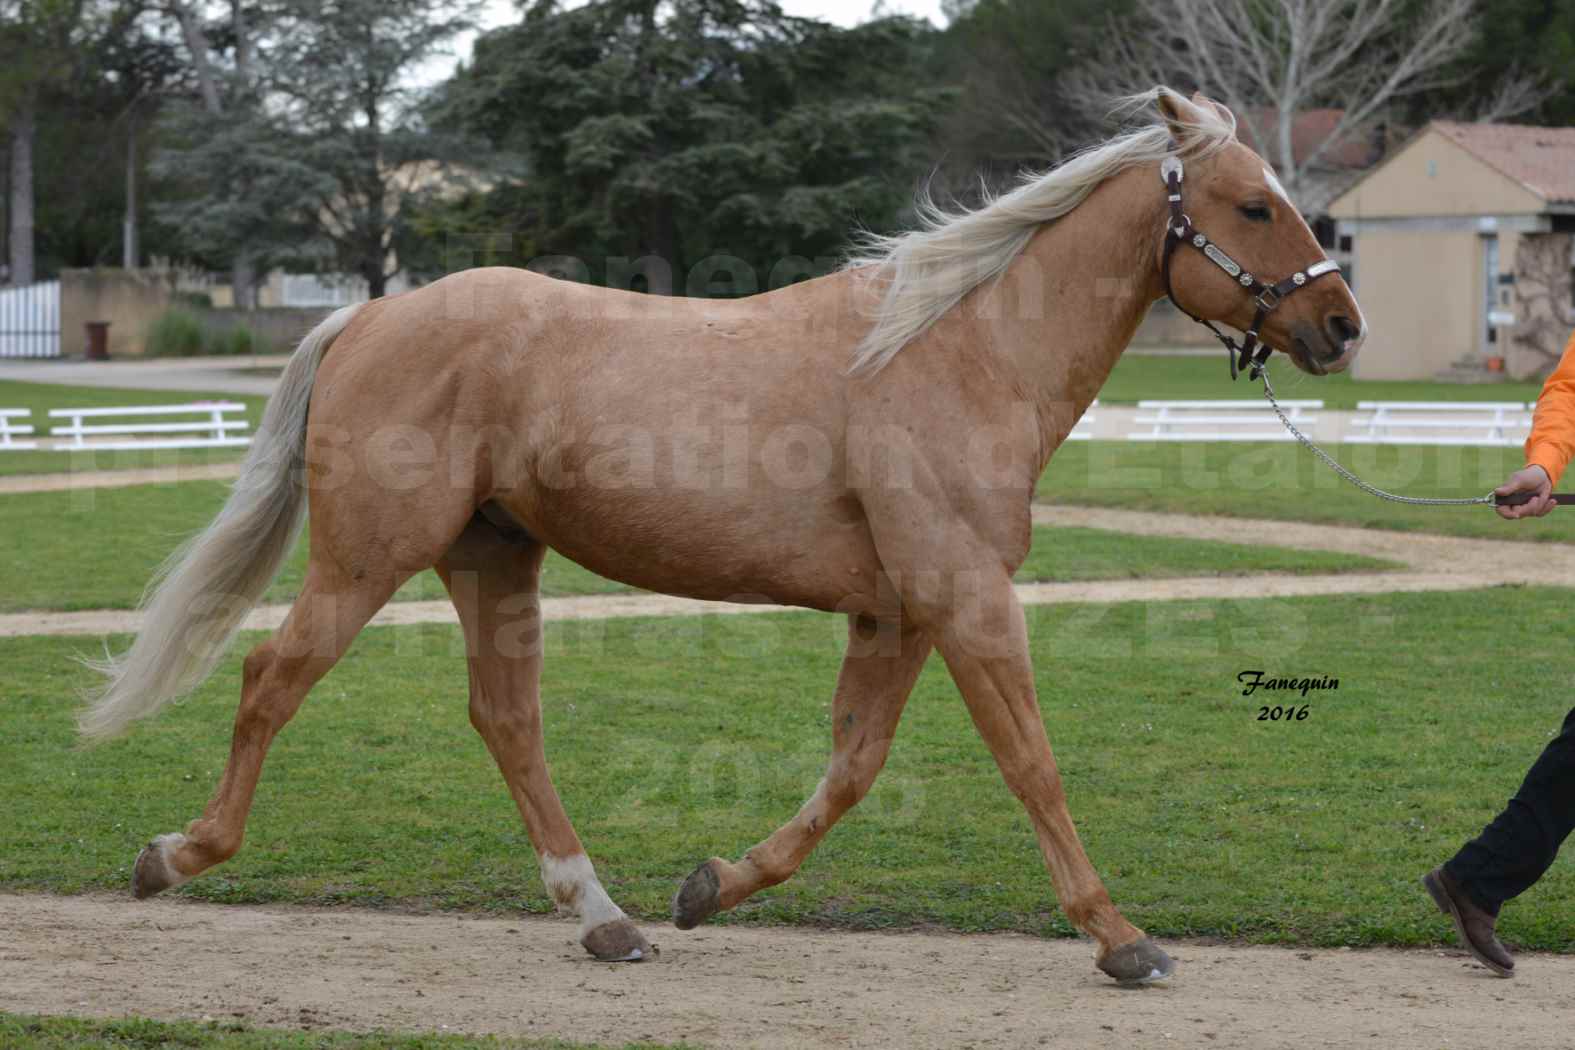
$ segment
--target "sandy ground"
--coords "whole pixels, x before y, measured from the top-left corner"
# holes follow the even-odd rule
[[[122,360],[92,362],[77,358],[41,360],[11,360],[0,362],[0,380],[61,384],[79,386],[204,392],[270,396],[277,385],[276,376],[248,374],[251,369],[283,367],[290,359],[288,354]]]
[[[1514,524],[1502,522],[1504,539],[1477,539],[1410,532],[1263,519],[1175,514],[1105,508],[1038,504],[1032,510],[1035,525],[1079,526],[1131,534],[1270,545],[1294,549],[1335,551],[1390,560],[1406,565],[1409,574],[1461,580],[1455,589],[1516,583],[1575,587],[1575,545],[1514,540]],[[1348,574],[1354,589],[1367,590],[1362,581],[1395,577],[1391,574]],[[1440,514],[1494,515],[1486,506],[1439,510]],[[1396,586],[1394,590],[1439,589],[1440,584],[1414,587]],[[1166,581],[1138,581],[1163,588]],[[1323,579],[1327,577],[1295,577],[1299,579]]]
[[[0,477],[0,494],[31,493],[178,483],[203,480],[231,480],[239,475],[239,463],[174,465],[166,467],[119,470],[88,471]]]
[[[781,1050],[864,1047],[1066,1047],[1087,1050],[1142,1047],[1303,1048],[1569,1047],[1575,1027],[1575,957],[1524,955],[1513,980],[1497,979],[1456,952],[1315,950],[1171,943],[1179,975],[1165,986],[1120,990],[1093,968],[1089,943],[1008,935],[886,934],[750,928],[648,929],[662,954],[653,962],[612,966],[593,962],[574,942],[574,925],[560,920],[401,915],[367,911],[220,907],[184,901],[0,895],[0,1009],[31,1013],[237,1020],[260,1026],[494,1033],[605,1042],[683,1040],[709,1047]]]

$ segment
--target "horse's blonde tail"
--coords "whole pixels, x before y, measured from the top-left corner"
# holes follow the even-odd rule
[[[360,309],[358,304],[340,309],[321,322],[302,341],[289,362],[268,405],[228,502],[206,529],[178,548],[157,571],[139,603],[144,623],[128,652],[90,664],[109,680],[89,695],[90,705],[78,721],[83,736],[96,740],[112,736],[195,688],[212,672],[247,615],[273,580],[299,534],[306,506],[303,472],[308,408],[321,355]]]

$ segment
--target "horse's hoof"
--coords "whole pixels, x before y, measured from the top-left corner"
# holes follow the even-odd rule
[[[672,906],[673,920],[676,927],[682,930],[692,929],[721,910],[720,891],[720,880],[710,860],[698,866],[686,879],[674,897]]]
[[[581,940],[581,945],[599,961],[610,962],[642,961],[654,957],[657,953],[632,921],[625,918],[604,923],[588,932]]]
[[[173,863],[173,853],[186,839],[179,833],[159,836],[147,844],[139,853],[134,866],[132,881],[132,892],[136,899],[147,899],[165,890],[189,882],[189,877],[178,872]]]
[[[1123,986],[1145,985],[1170,978],[1175,972],[1175,962],[1147,936],[1113,950],[1097,962],[1099,968]]]

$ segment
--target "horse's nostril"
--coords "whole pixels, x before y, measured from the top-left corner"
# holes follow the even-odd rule
[[[1337,346],[1342,346],[1357,339],[1361,333],[1361,326],[1344,315],[1331,315],[1325,322],[1332,341]]]

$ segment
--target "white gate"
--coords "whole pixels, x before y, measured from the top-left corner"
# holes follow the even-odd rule
[[[15,287],[0,287],[0,358],[52,358],[61,356],[60,321],[60,282],[56,280]]]

